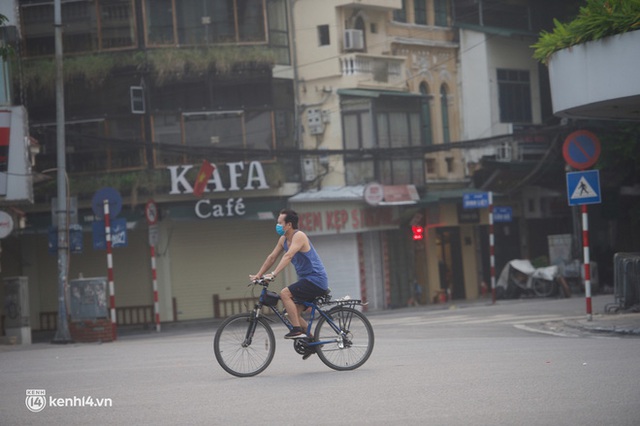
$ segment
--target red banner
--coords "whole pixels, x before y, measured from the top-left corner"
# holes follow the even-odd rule
[[[9,149],[10,135],[11,115],[10,111],[2,110],[4,111],[0,111],[0,172],[6,172],[8,169],[8,159]]]
[[[215,169],[215,166],[206,160],[203,160],[202,165],[198,174],[196,180],[194,187],[193,194],[198,197],[202,196],[203,193],[206,188],[207,183],[211,177]]]

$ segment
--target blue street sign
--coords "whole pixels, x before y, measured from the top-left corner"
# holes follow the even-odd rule
[[[126,219],[122,218],[117,218],[110,221],[111,227],[111,243],[112,248],[125,247],[128,245],[126,226]],[[106,249],[106,242],[105,225],[104,221],[97,221],[92,223],[93,247],[96,250],[101,250]]]
[[[495,222],[512,222],[512,207],[494,207],[493,215],[494,221]]]
[[[104,199],[108,200],[109,208],[109,214],[111,218],[115,218],[120,212],[122,208],[122,199],[119,192],[115,189],[110,187],[105,187],[97,190],[92,199],[92,209],[95,215],[99,219],[104,219]]]
[[[83,235],[82,226],[77,224],[73,225],[69,225],[68,241],[67,241],[70,253],[75,254],[81,254],[83,251]],[[56,253],[58,250],[58,228],[53,226],[48,228],[48,249],[49,253]]]
[[[489,193],[464,193],[463,196],[463,208],[466,209],[485,208],[489,206]]]
[[[569,206],[589,204],[596,204],[601,203],[601,196],[599,176],[599,170],[588,170],[590,171],[570,172],[566,174],[567,190]]]

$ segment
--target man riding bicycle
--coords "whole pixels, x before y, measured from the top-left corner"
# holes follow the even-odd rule
[[[291,331],[283,337],[287,339],[297,339],[309,337],[306,333],[307,323],[301,316],[304,306],[295,304],[294,300],[303,301],[311,301],[327,292],[328,288],[328,280],[325,268],[317,253],[306,234],[298,229],[298,215],[294,210],[283,209],[277,218],[276,231],[280,237],[274,249],[267,257],[257,274],[248,276],[253,280],[262,277],[269,280],[274,279],[289,263],[293,263],[298,276],[298,281],[283,289],[280,294],[281,299],[286,310],[289,314],[289,319],[293,327]],[[284,251],[284,254],[274,270],[269,274],[264,275],[276,261]]]

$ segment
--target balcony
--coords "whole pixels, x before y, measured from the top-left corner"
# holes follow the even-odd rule
[[[640,81],[634,71],[640,69],[640,31],[632,31],[598,40],[585,43],[561,50],[552,55],[549,62],[549,70],[554,114],[561,117],[573,118],[631,120],[640,120]]]
[[[344,55],[339,58],[341,75],[343,76],[344,86],[350,86],[358,88],[379,89],[400,89],[404,87],[405,76],[405,57],[400,56],[378,55],[373,55],[358,53]]]
[[[402,0],[344,0],[336,2],[336,7],[348,7],[367,8],[388,9],[386,10],[398,9],[402,9]]]

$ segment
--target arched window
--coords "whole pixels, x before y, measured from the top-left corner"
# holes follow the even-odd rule
[[[424,81],[420,85],[419,89],[422,96],[421,102],[422,134],[422,141],[423,145],[431,145],[433,141],[431,118],[431,112],[428,86]]]
[[[414,23],[418,25],[427,25],[427,7],[426,0],[414,0]]]
[[[363,18],[359,16],[359,17],[356,18],[354,25],[355,29],[360,30],[362,31],[363,39],[363,50],[366,51],[366,36],[365,23]]]
[[[448,23],[449,9],[448,0],[435,0],[434,4],[435,24],[436,26],[440,26],[445,27],[449,25]]]
[[[399,9],[394,9],[393,14],[393,20],[397,22],[401,22],[406,23],[407,21],[407,4],[406,0],[402,0],[402,7]]]
[[[442,119],[443,143],[449,143],[450,141],[449,123],[448,100],[448,94],[447,90],[446,85],[443,84],[440,89],[440,98]]]

